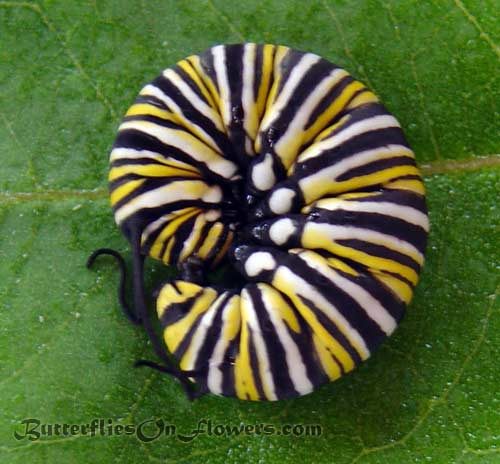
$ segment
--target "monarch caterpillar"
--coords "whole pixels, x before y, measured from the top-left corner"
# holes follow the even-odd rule
[[[89,267],[98,255],[109,254],[118,259],[122,272],[120,302],[131,322],[143,325],[161,362],[137,361],[177,377],[191,399],[210,392],[247,400],[276,400],[308,394],[320,385],[348,373],[369,356],[397,326],[412,295],[423,261],[429,226],[422,179],[400,125],[371,91],[341,68],[316,55],[280,46],[247,43],[215,46],[198,55],[188,56],[144,87],[122,121],[110,157],[109,186],[114,219],[130,243],[133,257],[133,309],[124,301],[125,263],[116,251],[100,248],[89,257]],[[143,282],[143,266],[146,255],[179,268],[178,277],[162,285],[155,304],[163,336],[158,338],[146,309]],[[209,284],[207,271],[225,267],[229,269],[223,284]]]

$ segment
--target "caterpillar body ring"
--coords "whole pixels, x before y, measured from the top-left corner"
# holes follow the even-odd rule
[[[109,186],[115,221],[131,244],[133,259],[133,305],[125,305],[121,285],[121,301],[129,320],[144,327],[161,362],[139,361],[137,365],[146,365],[178,377],[191,399],[209,392],[249,400],[276,400],[308,394],[322,384],[340,378],[370,356],[397,327],[411,298],[422,266],[429,226],[422,178],[398,121],[389,113],[374,94],[343,69],[314,54],[279,46],[248,43],[216,46],[180,61],[143,88],[122,121],[110,157]],[[162,332],[158,337],[146,308],[143,281],[143,263],[147,255],[179,269],[178,277],[162,285],[155,304]],[[227,270],[219,283],[210,283],[206,277],[219,268]],[[112,250],[104,249],[93,255],[110,254]]]

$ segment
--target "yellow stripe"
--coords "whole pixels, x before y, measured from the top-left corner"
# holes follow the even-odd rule
[[[111,192],[110,197],[111,206],[113,207],[120,201],[142,185],[145,181],[145,179],[138,180],[132,180],[121,185],[116,188]]]
[[[225,160],[217,146],[199,134],[198,129],[192,126],[183,116],[181,122],[186,122],[185,128],[180,126],[177,128],[164,127],[149,121],[128,121],[124,122],[120,125],[119,130],[135,129],[158,139],[167,146],[173,146],[187,152],[190,156],[196,160],[202,161],[210,167],[214,163],[233,164],[229,161]]]
[[[167,327],[164,332],[164,338],[170,352],[174,352],[179,346],[196,320],[202,313],[206,312],[217,297],[217,292],[209,287],[205,287],[200,295],[196,296],[193,305],[187,310],[187,314],[182,319]],[[181,363],[181,368],[184,368]]]
[[[241,317],[240,350],[235,362],[234,374],[235,378],[235,388],[236,396],[241,399],[259,400],[259,397],[255,383],[250,363],[249,342],[249,329],[246,321],[245,306],[240,299]]]
[[[185,240],[184,245],[178,259],[179,262],[181,262],[191,255],[194,249],[200,238],[203,227],[206,223],[206,220],[203,214],[200,214],[196,219],[190,234],[189,237]]]
[[[374,197],[378,196],[382,193],[380,192],[355,192],[351,193],[347,193],[339,195],[335,198],[337,198],[341,200],[350,200],[364,198]],[[325,198],[325,202],[329,201]],[[318,203],[322,203],[321,199]]]
[[[234,233],[231,231],[229,231],[225,241],[219,252],[218,252],[211,265],[212,269],[213,268],[223,259],[227,252],[231,244],[234,237]]]
[[[345,263],[337,258],[331,257],[332,258],[327,258],[326,260],[331,267],[335,269],[339,270],[354,276],[359,276],[359,274],[356,270],[349,266]]]
[[[419,170],[414,166],[408,165],[406,166],[400,166],[377,171],[377,172],[361,176],[354,177],[344,181],[329,181],[319,173],[315,176],[314,174],[299,181],[299,185],[302,191],[306,203],[310,203],[327,194],[339,194],[371,186],[382,185],[391,180],[402,176],[419,174]],[[406,156],[402,152],[399,156]],[[407,156],[412,157],[409,153]]]
[[[388,189],[407,190],[414,192],[420,195],[425,195],[425,189],[424,184],[419,180],[415,179],[409,180],[411,179],[401,179],[385,183],[384,187]],[[420,171],[418,174],[420,175]]]
[[[131,116],[142,116],[144,115],[157,117],[161,119],[170,121],[176,124],[178,120],[175,114],[169,111],[162,109],[150,104],[144,103],[135,104],[130,107],[124,117]]]
[[[170,259],[172,250],[176,242],[176,240],[175,236],[174,236],[169,239],[166,247],[163,256],[159,258],[167,265],[172,264]]]
[[[300,324],[291,306],[286,301],[279,292],[269,285],[259,282],[258,287],[262,293],[264,301],[266,305],[266,310],[269,312],[275,312],[285,323],[290,329],[296,333],[300,333]]]
[[[342,110],[345,108],[346,104],[358,90],[365,88],[359,81],[354,81],[346,86],[338,97],[331,103],[329,107],[320,114],[316,119],[313,125],[308,128],[305,132],[304,139],[305,142],[309,141],[330,121]],[[346,71],[346,77],[348,74]]]
[[[334,257],[327,258],[319,255],[314,252],[305,250],[301,248],[297,248],[288,250],[289,253],[299,255],[303,255],[310,259],[315,261],[321,266],[326,262],[331,268],[340,270],[346,273],[350,274],[354,276],[358,276],[359,274],[357,271],[345,263],[341,260]]]
[[[338,379],[342,374],[339,366],[326,346],[317,334],[313,334],[313,342],[321,364],[325,372],[331,381]]]
[[[161,232],[157,237],[151,248],[149,253],[151,257],[162,260],[167,264],[169,260],[161,256],[161,251],[166,240],[173,236],[175,233],[184,222],[188,220],[195,215],[200,213],[200,210],[198,208],[194,208],[194,209],[173,219],[166,224]]]
[[[314,142],[318,142],[323,140],[327,138],[331,135],[331,133],[350,121],[351,117],[348,113],[347,115],[343,116],[338,122],[328,127],[322,131],[315,137]]]
[[[202,80],[196,72],[191,63],[186,59],[185,59],[177,63],[178,66],[185,71],[196,85],[204,97],[207,102],[213,109],[217,108],[212,96],[205,85]]]
[[[122,165],[118,167],[111,167],[109,174],[109,181],[113,181],[125,175],[134,174],[146,177],[171,177],[176,176],[191,178],[199,178],[200,176],[196,173],[161,164],[152,163],[150,164],[136,164]]]
[[[410,285],[406,283],[395,277],[380,271],[376,269],[369,269],[370,273],[378,280],[387,286],[399,299],[409,305],[413,295],[413,291]]]
[[[305,248],[317,248],[324,249],[335,255],[347,258],[364,265],[367,267],[390,272],[398,274],[404,277],[415,285],[418,279],[418,274],[412,269],[396,261],[371,255],[365,252],[335,243],[316,230],[309,228],[305,228],[302,235],[302,246]]]
[[[198,293],[202,291],[203,287],[193,283],[181,280],[175,282],[179,291],[170,283],[164,285],[161,289],[157,299],[156,306],[158,317],[161,318],[165,312],[174,304],[182,303],[193,297]]]
[[[221,222],[216,222],[210,229],[203,243],[199,249],[197,253],[198,256],[203,259],[207,258],[208,256],[213,250],[217,243],[220,239],[220,237],[224,230],[224,226]]]
[[[256,72],[261,72],[261,79],[256,100],[256,106],[259,119],[261,119],[264,112],[266,101],[268,96],[271,79],[273,68],[273,57],[275,46],[267,44],[262,47],[262,66],[261,70],[256,70]]]
[[[210,77],[206,74],[201,65],[200,59],[198,55],[193,55],[185,59],[193,66],[193,67],[202,80],[209,91],[212,97],[212,101],[216,109],[219,109],[221,104],[220,97],[217,91],[215,84]]]
[[[359,94],[350,101],[346,108],[347,110],[351,110],[360,106],[371,103],[375,103],[379,101],[379,99],[370,91],[366,90]]]
[[[320,323],[311,309],[306,305],[302,301],[295,292],[294,284],[291,282],[280,273],[279,270],[275,273],[272,283],[273,286],[288,296],[292,301],[296,308],[309,325],[313,333],[317,335],[342,364],[346,372],[354,369],[354,362],[350,355],[342,346]],[[349,341],[350,338],[335,321],[332,321],[345,336]],[[350,344],[361,354],[362,350],[356,347],[354,343]]]
[[[265,349],[265,344],[263,346],[258,343],[258,334],[262,339],[264,336],[261,329],[254,328],[253,336],[255,341],[254,348],[255,348],[254,352],[257,359],[256,360],[257,368],[261,382],[262,389],[265,399],[270,400],[276,399],[272,392],[273,383],[272,374],[266,375],[265,364],[267,364],[270,369],[269,353]],[[250,319],[249,313],[253,313],[251,317],[257,320],[257,316],[255,309],[254,302],[249,293],[244,289],[241,294],[241,308],[243,320]]]

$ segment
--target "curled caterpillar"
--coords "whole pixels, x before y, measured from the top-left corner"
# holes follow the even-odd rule
[[[116,222],[132,246],[134,305],[128,305],[123,296],[125,264],[114,250],[99,249],[90,257],[89,266],[100,254],[112,254],[123,270],[120,300],[126,314],[133,323],[143,325],[161,362],[138,361],[179,378],[190,399],[208,392],[248,400],[276,400],[308,394],[318,386],[346,374],[364,360],[394,331],[411,299],[422,266],[429,226],[422,178],[398,121],[388,112],[375,95],[343,69],[317,56],[282,46],[249,44],[220,45],[184,59],[145,86],[123,119],[111,153],[109,177],[111,202]],[[161,286],[155,307],[163,336],[157,336],[146,308],[143,284],[143,265],[146,255],[178,268],[179,276]],[[227,269],[222,284],[208,283],[207,274],[221,268]]]

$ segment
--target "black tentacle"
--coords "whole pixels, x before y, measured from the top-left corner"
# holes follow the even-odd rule
[[[126,270],[126,264],[121,254],[113,249],[106,248],[102,248],[94,251],[89,257],[86,264],[87,268],[91,268],[98,257],[104,255],[112,256],[118,263],[120,270],[120,281],[118,289],[118,297],[121,308],[126,317],[135,325],[141,325],[141,319],[134,312],[127,302],[125,298]]]
[[[177,375],[175,368],[160,364],[148,360],[144,360],[140,359],[142,360],[138,360],[134,363],[134,367],[148,367],[157,371],[171,375],[181,380]],[[198,398],[206,394],[207,392],[193,389],[194,385],[191,381],[188,387],[181,381],[181,383],[189,400],[193,400]],[[183,371],[179,369],[183,376],[193,376],[197,374],[196,371]]]
[[[138,231],[133,234],[131,242],[133,261],[133,283],[134,303],[135,309],[138,313],[142,321],[143,326],[151,342],[155,354],[165,363],[162,365],[149,361],[143,360],[139,361],[134,365],[139,366],[145,365],[169,374],[178,379],[182,386],[186,394],[190,400],[196,398],[194,387],[196,386],[168,356],[164,343],[160,340],[155,331],[148,314],[144,294],[144,281],[143,277],[144,257],[140,251],[140,245],[141,235]]]

